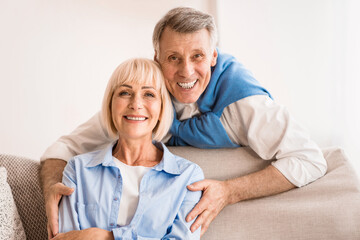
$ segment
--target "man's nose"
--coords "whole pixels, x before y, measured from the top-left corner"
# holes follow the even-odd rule
[[[194,63],[188,60],[186,60],[182,62],[179,67],[179,75],[186,78],[191,76],[193,75],[195,70],[194,69]]]
[[[144,108],[143,107],[142,98],[138,95],[137,94],[135,95],[130,98],[129,108],[136,110]]]

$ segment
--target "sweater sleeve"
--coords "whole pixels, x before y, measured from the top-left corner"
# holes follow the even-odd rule
[[[97,150],[102,148],[106,145],[113,141],[115,139],[110,138],[105,128],[101,118],[101,113],[99,112],[93,116],[93,117],[83,124],[77,127],[74,131],[67,135],[61,136],[56,142],[49,146],[42,156],[41,161],[52,158],[57,159],[61,159],[67,161],[76,155]]]

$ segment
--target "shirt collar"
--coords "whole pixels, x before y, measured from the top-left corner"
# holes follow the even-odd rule
[[[176,175],[180,175],[181,174],[177,160],[175,155],[173,155],[163,143],[153,141],[153,144],[158,148],[163,151],[163,157],[160,163],[155,166],[154,167],[155,170],[160,171],[164,171],[170,174]]]
[[[180,175],[181,174],[176,158],[176,156],[172,154],[164,144],[160,142],[153,141],[153,144],[159,149],[163,151],[163,155],[162,159],[159,164],[153,167],[154,170],[159,171],[164,171],[170,174],[176,175]],[[104,149],[99,151],[94,157],[86,166],[87,167],[94,167],[101,164],[101,165],[106,166],[111,166],[116,167],[115,163],[114,163],[112,154],[113,146],[118,142],[116,141],[115,141],[105,147]]]
[[[101,150],[94,156],[92,160],[88,162],[88,164],[84,167],[94,167],[101,164],[101,165],[106,166],[116,166],[113,160],[112,151],[113,147],[116,143],[118,141],[114,141],[106,146],[103,150]]]

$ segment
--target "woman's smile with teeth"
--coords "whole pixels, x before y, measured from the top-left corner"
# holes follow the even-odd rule
[[[188,89],[193,88],[195,84],[197,81],[197,79],[192,82],[185,83],[177,82],[178,85],[183,88]]]
[[[139,121],[143,121],[147,118],[145,117],[139,117],[125,116],[125,118],[129,120]]]

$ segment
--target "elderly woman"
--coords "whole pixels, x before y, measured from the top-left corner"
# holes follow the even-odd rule
[[[63,174],[63,183],[75,189],[74,193],[70,196],[64,196],[60,204],[59,217],[59,227],[60,233],[54,239],[66,239],[66,231],[79,230],[74,232],[90,231],[93,239],[196,239],[200,239],[200,229],[193,233],[189,229],[193,222],[186,222],[185,217],[200,199],[202,192],[192,192],[187,190],[186,186],[203,179],[203,172],[197,165],[180,157],[171,154],[165,146],[159,142],[166,134],[171,126],[173,115],[173,110],[170,98],[165,86],[161,71],[157,63],[151,60],[143,59],[131,59],[118,66],[111,77],[105,93],[102,109],[102,115],[109,134],[118,138],[115,142],[97,151],[76,156],[68,162]]]

